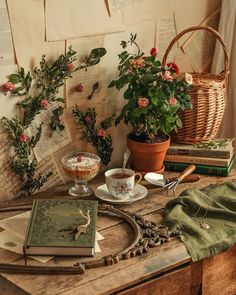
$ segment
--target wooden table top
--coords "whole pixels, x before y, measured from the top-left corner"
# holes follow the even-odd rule
[[[10,286],[13,285],[19,288],[19,294],[61,294],[66,295],[85,294],[104,294],[117,292],[172,269],[185,264],[190,263],[191,259],[185,248],[184,244],[177,239],[173,238],[169,243],[153,248],[147,253],[127,260],[121,261],[115,265],[86,270],[84,275],[35,275],[13,274],[0,274],[0,283],[5,282]],[[129,226],[120,219],[115,217],[99,216],[97,223],[97,229],[106,239],[98,242],[103,253],[96,254],[94,260],[102,256],[118,252],[126,247],[132,239],[132,231]],[[158,223],[162,221],[163,209],[166,203],[174,197],[161,191],[161,189],[149,184],[144,180],[140,183],[147,187],[149,191],[148,196],[142,200],[120,207],[131,212],[135,212],[141,215],[146,219]],[[220,183],[233,180],[236,181],[236,171],[233,169],[228,177],[216,177],[201,175],[201,179],[197,182],[180,184],[177,189],[177,195],[184,190],[190,188],[197,188],[199,189],[214,183]],[[23,259],[19,255],[0,248],[0,261],[5,263],[10,262],[19,263],[23,263]],[[71,265],[86,258],[56,258],[46,264],[50,265]],[[104,178],[99,176],[90,184],[95,188],[104,182]],[[166,176],[170,177],[178,175],[172,172],[166,172]],[[8,217],[10,213],[1,213],[1,219]],[[32,260],[32,264],[37,264],[37,262]],[[67,191],[60,191],[61,195]]]

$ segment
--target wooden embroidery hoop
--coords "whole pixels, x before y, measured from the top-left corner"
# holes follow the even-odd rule
[[[107,266],[115,264],[122,260],[128,259],[148,252],[151,247],[155,247],[164,243],[169,242],[171,236],[179,236],[179,232],[170,232],[166,226],[157,224],[153,222],[144,220],[140,215],[121,210],[106,204],[98,204],[98,213],[111,213],[125,220],[132,228],[134,232],[134,238],[131,244],[123,250],[117,253],[108,255],[96,260],[75,263],[74,265],[68,266],[56,266],[26,265],[21,265],[10,263],[0,263],[0,272],[5,273],[37,274],[83,274],[86,269],[95,268],[103,266]],[[28,210],[32,208],[33,198],[32,200],[23,202],[16,201],[8,202],[8,206],[0,206],[0,211]]]

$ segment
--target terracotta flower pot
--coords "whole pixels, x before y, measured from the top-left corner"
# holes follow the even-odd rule
[[[132,167],[136,170],[143,172],[155,172],[163,170],[163,163],[166,153],[166,152],[170,145],[170,137],[165,141],[158,143],[143,143],[132,140],[131,140],[128,135],[127,140],[127,145],[131,152],[132,163]]]

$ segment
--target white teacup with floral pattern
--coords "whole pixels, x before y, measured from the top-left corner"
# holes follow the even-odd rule
[[[124,175],[122,172],[122,168],[114,168],[116,169],[111,169],[105,172],[105,175],[107,188],[110,193],[114,198],[119,199],[124,199],[128,198],[134,187],[137,184],[141,181],[142,177],[143,176],[139,173],[134,173],[136,172],[130,169],[124,169]],[[138,179],[136,181],[135,178],[137,175]]]

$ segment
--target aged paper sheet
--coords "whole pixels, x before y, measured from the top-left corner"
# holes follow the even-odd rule
[[[172,0],[148,0],[144,1],[136,1],[131,4],[133,5],[128,5],[124,7],[123,11],[124,17],[124,24],[138,24],[143,21],[152,20],[157,20],[162,17],[168,18],[169,17],[174,14],[173,13],[174,5],[174,1]],[[146,32],[147,35],[150,32]],[[128,3],[132,0],[126,2],[128,2]]]
[[[4,95],[3,91],[0,91],[0,100],[1,104],[0,113],[0,119],[4,116],[10,118],[15,117],[13,116],[19,115],[19,107],[16,106],[16,103],[22,99],[18,96],[13,95],[8,92],[7,95]],[[0,85],[1,85],[5,84],[8,80],[8,76],[13,73],[17,73],[17,65],[5,65],[0,67]]]
[[[161,18],[157,24],[157,40],[158,58],[162,58],[168,46],[172,40],[176,35],[176,31],[174,19],[173,14],[171,17],[165,18]],[[177,53],[177,43],[176,43],[171,50],[168,56],[169,60],[175,60],[175,57]]]
[[[11,29],[9,19],[9,17],[6,4],[6,0],[0,0],[0,66],[5,65],[11,65],[15,63],[13,46],[12,39]]]
[[[109,33],[121,31],[123,30],[122,18],[122,14],[116,14],[109,17],[104,1],[95,1],[73,0],[66,0],[68,1],[60,0],[46,0],[46,40],[48,41],[63,40],[68,39]]]
[[[39,162],[36,174],[37,175],[40,173],[44,174],[50,171],[54,172],[53,173],[52,175],[40,190],[40,191],[44,191],[50,188],[50,187],[59,186],[62,184],[63,184],[63,179],[59,170],[52,156],[49,156],[43,160],[40,162]],[[60,164],[59,162],[58,164]]]
[[[194,32],[188,40],[183,44],[182,48],[184,52],[189,58],[194,71],[199,72],[205,72],[210,70],[212,59],[214,52],[216,41],[215,36],[211,33],[207,31],[203,30],[199,30]],[[215,29],[217,29],[219,20],[220,10],[218,9],[205,20],[202,25],[206,26],[210,26]]]
[[[52,58],[54,59],[65,51],[65,41],[55,42],[45,42],[45,20],[44,1],[40,0],[7,0],[13,36],[13,41],[16,53],[17,63],[21,66],[27,69],[32,69],[39,64],[43,53],[47,54],[47,58]]]
[[[43,123],[42,130],[42,134],[40,140],[34,148],[34,154],[38,162],[44,159],[62,147],[66,145],[71,142],[71,137],[66,123],[63,117],[65,117],[63,115],[60,117],[61,121],[64,125],[65,128],[59,133],[50,129],[49,125],[51,118],[53,109],[56,109],[57,106],[53,106],[55,107],[51,107],[37,115],[35,119],[32,123],[30,127],[30,133],[31,131],[33,135],[34,133],[35,135],[37,127],[39,126],[42,121]]]

